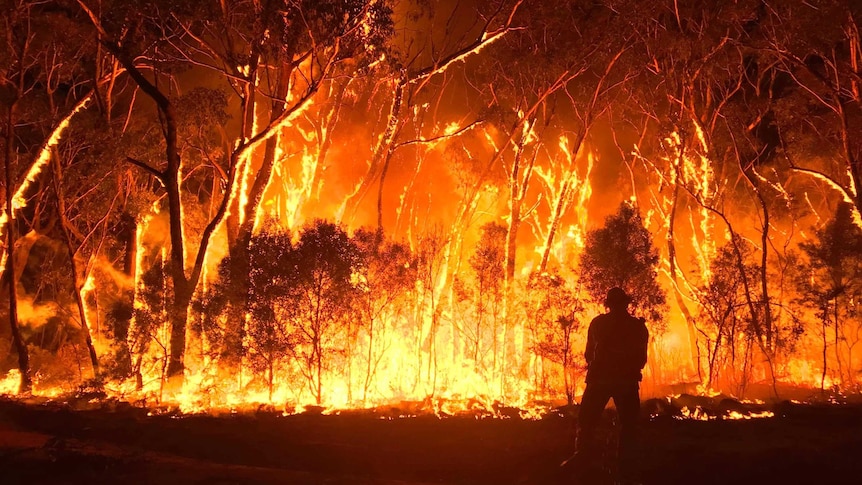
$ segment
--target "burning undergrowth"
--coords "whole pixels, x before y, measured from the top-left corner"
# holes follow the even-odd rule
[[[695,381],[738,397],[674,397],[652,402],[650,414],[700,420],[766,417],[775,409],[745,399],[748,384],[760,382],[857,392],[861,389],[859,302],[862,298],[862,200],[857,162],[860,45],[858,12],[816,13],[807,2],[768,12],[737,1],[708,34],[686,28],[676,1],[665,16],[619,8],[592,3],[504,1],[494,15],[460,5],[450,12],[405,13],[427,2],[406,2],[393,11],[385,2],[337,2],[337,15],[315,1],[271,17],[275,25],[205,12],[177,12],[170,22],[144,11],[92,11],[84,0],[60,30],[38,1],[16,21],[29,58],[50,64],[9,74],[31,83],[10,99],[54,111],[18,112],[7,132],[6,206],[0,220],[9,301],[0,308],[11,324],[1,332],[0,374],[14,368],[0,389],[66,401],[125,402],[153,413],[227,413],[261,409],[283,414],[364,412],[392,416],[540,417],[552,414],[583,391],[587,329],[609,286],[620,286],[634,297],[631,311],[647,320],[651,338],[644,380],[658,386]],[[787,23],[812,45],[839,45],[842,58],[830,64],[810,51],[763,27]],[[128,43],[111,19],[128,17],[165,34]],[[65,59],[67,41],[96,38],[125,52],[98,49]],[[81,83],[72,94],[42,87]],[[44,43],[28,44],[32,28],[45,33]],[[426,36],[433,25],[451,25],[453,31]],[[62,81],[38,77],[51,72],[72,76]],[[822,126],[824,136],[810,137],[809,125]],[[91,380],[101,392],[77,392]],[[644,32],[631,40],[609,32]],[[695,71],[702,81],[676,77]],[[305,22],[318,16],[343,22]],[[80,37],[46,35],[74,30]],[[677,107],[668,100],[693,100]]]
[[[0,389],[0,397],[11,402],[77,411],[92,411],[130,413],[143,416],[168,416],[178,418],[194,416],[234,416],[238,415],[284,417],[299,415],[316,416],[347,416],[386,420],[435,417],[439,419],[497,419],[538,420],[578,416],[579,403],[568,405],[563,401],[543,400],[531,401],[522,406],[511,406],[496,400],[480,397],[430,397],[420,400],[404,400],[362,408],[340,408],[309,404],[285,403],[277,404],[270,401],[249,399],[233,404],[206,402],[198,395],[197,400],[185,399],[158,400],[154,395],[128,394],[110,394],[98,386],[84,386],[72,392],[40,392],[37,385],[35,392],[29,395],[17,395],[8,386]],[[809,394],[808,400],[763,400],[740,399],[724,394],[714,393],[710,395],[681,394],[644,399],[641,405],[642,418],[653,421],[676,420],[713,421],[782,418],[804,415],[814,409],[839,408],[862,404],[862,396],[837,394]],[[9,375],[5,381],[17,382],[17,376]]]

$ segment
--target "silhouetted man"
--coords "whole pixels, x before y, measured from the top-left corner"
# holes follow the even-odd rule
[[[577,461],[588,467],[596,461],[595,431],[607,402],[613,398],[621,426],[619,440],[619,465],[621,481],[625,483],[634,481],[637,438],[637,430],[640,406],[639,395],[639,383],[643,377],[641,372],[647,361],[647,347],[649,335],[643,319],[629,315],[628,308],[631,299],[620,287],[609,290],[604,303],[609,311],[594,318],[589,327],[585,355],[587,366],[586,388],[582,398],[579,415],[576,453]]]

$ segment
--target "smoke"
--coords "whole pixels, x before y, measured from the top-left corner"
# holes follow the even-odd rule
[[[63,310],[60,305],[54,302],[46,303],[37,303],[30,295],[21,295],[17,302],[17,306],[19,323],[29,326],[31,329],[36,330],[43,326],[51,319],[58,316],[62,313],[74,311],[74,309],[70,308]]]

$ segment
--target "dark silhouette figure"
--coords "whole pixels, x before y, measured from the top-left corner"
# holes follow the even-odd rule
[[[639,383],[643,377],[641,372],[647,361],[647,347],[649,335],[643,319],[632,316],[627,310],[631,299],[621,288],[611,288],[604,302],[608,312],[594,318],[589,327],[585,356],[587,367],[586,388],[580,405],[575,463],[578,468],[583,470],[595,466],[597,458],[595,438],[595,431],[607,402],[613,398],[620,422],[619,447],[618,457],[620,481],[624,483],[634,482],[637,439],[637,431],[640,407],[639,394]]]

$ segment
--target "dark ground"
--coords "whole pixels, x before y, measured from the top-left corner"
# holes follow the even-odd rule
[[[307,415],[279,416],[265,413],[220,416],[147,416],[144,410],[125,406],[72,411],[68,405],[27,403],[0,398],[0,484],[35,483],[204,484],[263,483],[304,484],[549,484],[574,483],[557,465],[571,453],[574,419],[552,416],[541,420],[416,417],[390,420],[366,412],[334,416]],[[648,484],[795,484],[862,483],[862,405],[828,406],[786,404],[776,410],[776,418],[733,421],[681,421],[665,415],[643,421],[642,482]],[[607,411],[605,431],[608,453],[613,454],[612,411]]]

